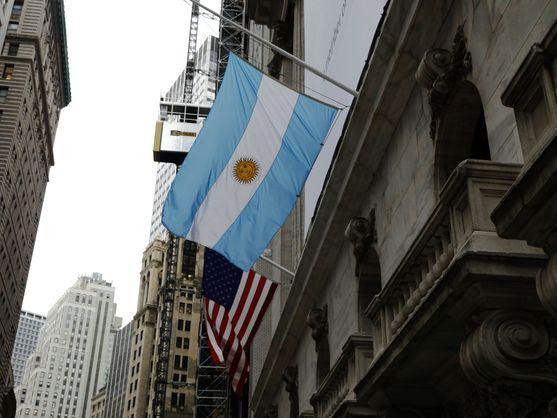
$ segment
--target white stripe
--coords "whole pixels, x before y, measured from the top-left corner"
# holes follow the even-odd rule
[[[249,290],[249,292],[242,310],[237,322],[234,328],[237,336],[240,337],[240,331],[250,307],[253,300],[260,280],[264,280],[260,275],[256,274]]]
[[[234,388],[235,389],[236,389],[244,369],[246,361],[246,358],[245,353],[243,349],[240,349],[241,353],[240,355],[240,359],[238,362],[233,378],[232,384]]]
[[[265,280],[265,284],[262,290],[260,297],[254,310],[252,316],[244,334],[241,338],[241,342],[242,346],[245,346],[247,338],[248,338],[253,328],[269,292],[271,286],[271,282],[269,280]]]
[[[281,147],[284,134],[288,126],[299,95],[271,78],[264,76],[261,81],[258,92],[258,98],[249,122],[241,139],[226,166],[208,192],[198,210],[195,216],[191,227],[186,238],[213,248],[243,210],[267,174]],[[259,167],[259,173],[253,181],[247,184],[238,183],[233,174],[236,163],[242,157],[255,159]]]
[[[235,298],[230,310],[229,311],[229,318],[231,321],[234,316],[239,304],[242,297],[243,292],[248,278],[249,272],[244,272],[241,279]]]
[[[208,337],[211,345],[220,362],[224,362],[224,358],[221,347],[220,347],[213,332],[213,329],[210,320],[209,314],[210,310],[208,309],[207,305],[211,304],[210,300],[209,303],[205,305],[206,309],[205,316],[207,332]]]
[[[216,328],[219,332],[221,327],[221,326],[225,311],[225,309],[223,306],[219,306],[219,311],[218,311],[216,320],[214,321],[216,325]]]

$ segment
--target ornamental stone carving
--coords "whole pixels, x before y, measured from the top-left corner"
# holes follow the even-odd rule
[[[425,52],[417,70],[415,76],[417,82],[428,90],[428,101],[431,112],[430,137],[434,140],[436,135],[439,121],[448,99],[456,84],[463,79],[471,72],[472,66],[470,53],[467,51],[463,25],[459,25],[453,41],[452,51],[441,49],[431,49]]]
[[[480,402],[472,409],[488,411],[483,415],[463,415],[461,416],[525,417],[533,410],[542,407],[551,415],[557,401],[538,396],[540,390],[533,390],[532,384],[538,387],[547,386],[553,392],[557,383],[557,368],[555,342],[550,336],[547,326],[540,314],[500,310],[488,314],[479,327],[472,332],[461,345],[460,354],[460,363],[466,376],[485,393],[474,397],[473,403]]]
[[[322,308],[315,308],[310,310],[307,317],[306,321],[307,325],[311,328],[312,332],[312,337],[316,343],[316,351],[318,351],[320,345],[324,338],[327,339],[328,330],[327,309],[326,305]]]
[[[278,405],[276,404],[270,404],[265,410],[265,417],[268,418],[278,418]]]
[[[345,237],[349,240],[353,247],[353,251],[356,261],[356,269],[355,273],[359,278],[362,263],[365,257],[374,243],[376,243],[377,239],[375,228],[375,213],[373,209],[368,219],[361,217],[355,217],[350,220],[345,231]]]
[[[283,371],[282,378],[285,383],[285,391],[289,394],[290,406],[290,418],[298,418],[299,414],[298,386],[297,383],[298,371],[297,366],[289,366]]]

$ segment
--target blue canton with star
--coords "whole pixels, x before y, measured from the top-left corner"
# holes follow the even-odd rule
[[[204,296],[223,306],[228,310],[231,308],[241,281],[243,271],[231,263],[223,256],[219,253],[209,248],[205,248],[203,279],[202,284]]]

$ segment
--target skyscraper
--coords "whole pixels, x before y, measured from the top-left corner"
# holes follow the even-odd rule
[[[12,366],[14,377],[14,386],[21,384],[25,365],[28,358],[35,349],[37,344],[39,333],[46,320],[46,317],[41,315],[25,311],[21,311],[17,333],[12,354]]]
[[[0,5],[0,35],[3,46],[0,67],[0,307],[0,323],[0,399],[12,383],[10,361],[24,292],[50,167],[54,164],[53,145],[60,112],[70,101],[70,90],[63,0],[24,0],[9,1],[1,0]]]
[[[129,322],[126,326],[118,330],[115,337],[112,356],[111,363],[106,386],[106,397],[103,418],[120,418],[123,416],[125,392],[127,385],[127,379],[130,353],[131,333],[133,326],[133,322]]]
[[[195,71],[191,102],[195,104],[206,105],[210,105],[214,102],[216,93],[216,75],[218,60],[218,53],[219,39],[213,36],[209,36],[205,40],[197,52],[195,58]]]
[[[81,276],[59,299],[49,311],[46,322],[40,333],[36,349],[27,361],[22,384],[16,388],[16,397],[18,401],[17,417],[38,416],[78,418],[89,416],[92,396],[105,384],[114,344],[114,335],[111,331],[119,318],[115,318],[114,288],[98,273],[94,273],[90,276]]]

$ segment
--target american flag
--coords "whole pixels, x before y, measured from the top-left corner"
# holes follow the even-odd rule
[[[245,272],[235,266],[223,256],[209,248],[205,248],[203,282],[205,318],[209,345],[213,359],[219,364],[225,363],[228,369],[231,385],[236,395],[241,396],[249,372],[248,349],[252,339],[273,297],[277,284],[253,271]]]

